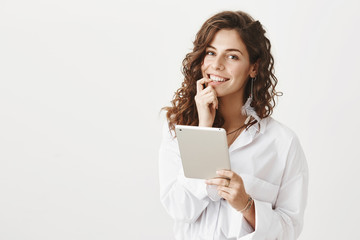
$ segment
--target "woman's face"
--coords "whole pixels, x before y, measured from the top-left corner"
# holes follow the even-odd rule
[[[208,84],[214,87],[218,97],[221,97],[233,94],[239,94],[242,98],[246,82],[249,76],[254,77],[256,76],[256,71],[254,65],[249,63],[249,56],[245,45],[239,35],[235,30],[222,29],[217,32],[209,46],[206,49],[206,54],[201,68],[203,77],[210,79],[212,81]]]

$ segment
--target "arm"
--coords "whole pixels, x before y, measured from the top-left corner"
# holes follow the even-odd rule
[[[195,222],[207,206],[210,200],[207,196],[206,185],[203,180],[185,178],[183,173],[181,161],[178,150],[178,146],[176,141],[170,134],[167,125],[164,128],[163,140],[159,152],[159,169],[160,191],[160,198],[163,205],[167,212],[173,219],[190,223]]]
[[[301,232],[303,225],[304,212],[307,200],[308,176],[308,169],[305,157],[298,139],[294,137],[291,142],[287,157],[287,162],[284,171],[278,195],[274,209],[272,207],[271,203],[261,201],[254,199],[255,211],[255,231],[248,236],[240,239],[258,239],[287,239],[285,240],[297,239]]]
[[[208,188],[210,198],[208,197],[208,193],[204,180],[200,180],[185,178],[183,173],[182,166],[177,143],[173,138],[169,132],[169,128],[164,127],[163,141],[160,148],[159,157],[160,191],[161,201],[170,216],[177,220],[188,222],[195,222],[196,220],[208,205],[211,197],[212,200],[219,200],[218,195],[213,193],[215,192]],[[212,126],[215,116],[216,110],[218,106],[218,101],[215,90],[210,86],[205,88],[202,86],[211,80],[204,78],[197,81],[197,93],[195,98],[199,119],[199,126]]]

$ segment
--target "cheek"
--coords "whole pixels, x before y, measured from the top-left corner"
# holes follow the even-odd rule
[[[249,73],[249,69],[245,68],[242,66],[238,66],[233,68],[229,71],[231,74],[231,75],[237,78],[245,78],[247,77]]]
[[[210,62],[207,60],[205,59],[207,58],[205,58],[202,63],[201,68],[202,71],[206,70],[209,66]]]
[[[207,68],[204,63],[201,65],[201,70],[203,77],[205,75],[204,72],[205,72]]]

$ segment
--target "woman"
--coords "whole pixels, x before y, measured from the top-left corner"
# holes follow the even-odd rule
[[[277,80],[274,74],[274,61],[270,52],[271,44],[265,36],[265,31],[259,21],[255,21],[247,13],[226,11],[217,14],[206,21],[196,35],[193,51],[187,55],[183,62],[184,81],[175,94],[171,107],[166,107],[168,124],[165,128],[159,154],[160,188],[161,201],[169,215],[175,220],[174,231],[177,239],[297,239],[302,229],[307,196],[308,172],[306,160],[298,139],[292,131],[271,117],[275,102]],[[176,137],[173,131],[175,124],[211,127],[221,127],[226,129],[232,170],[221,170],[217,172],[218,178],[204,180],[184,178]]]

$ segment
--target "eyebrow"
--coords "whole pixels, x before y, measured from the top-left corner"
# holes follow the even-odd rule
[[[242,56],[243,54],[239,49],[233,48],[231,48],[229,49],[224,50],[228,52],[234,51],[239,52]],[[216,48],[210,45],[207,47],[215,49],[216,51]]]

